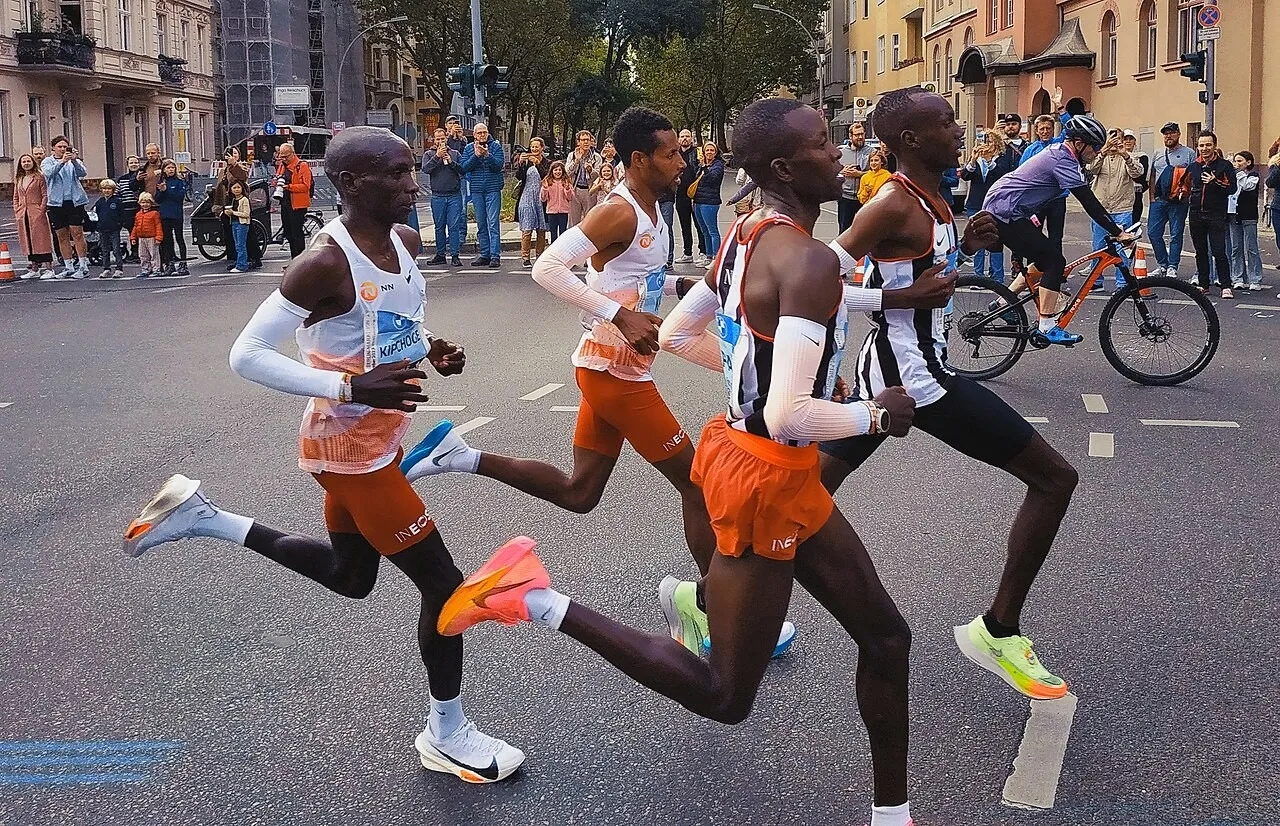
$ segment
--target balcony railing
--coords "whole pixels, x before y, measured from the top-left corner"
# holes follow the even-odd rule
[[[912,57],[904,60],[900,61],[897,67],[899,69],[904,68],[925,62],[923,57]]]
[[[186,86],[185,72],[182,67],[188,64],[186,60],[172,57],[161,54],[158,58],[158,72],[160,81],[167,85],[181,87]]]
[[[92,71],[95,66],[95,40],[90,37],[72,32],[15,32],[17,64],[21,66],[46,67],[68,67]]]

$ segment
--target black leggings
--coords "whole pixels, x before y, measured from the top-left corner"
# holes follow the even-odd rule
[[[1227,225],[1225,217],[1219,218],[1205,218],[1199,213],[1190,215],[1188,225],[1195,253],[1199,286],[1207,290],[1211,285],[1211,272],[1210,261],[1212,257],[1213,268],[1216,272],[1219,286],[1225,289],[1231,288],[1230,264],[1227,249]]]
[[[1056,291],[1060,290],[1065,281],[1064,275],[1066,263],[1060,240],[1056,243],[1044,234],[1038,226],[1030,219],[1020,219],[1009,223],[997,222],[1001,244],[1010,248],[1013,254],[1027,260],[1036,266],[1042,273],[1040,285]]]
[[[187,256],[187,250],[182,219],[162,219],[163,237],[160,247],[161,264],[178,263],[184,266]],[[178,253],[176,256],[174,246],[176,242]]]
[[[463,644],[461,636],[443,637],[437,633],[436,622],[443,604],[464,579],[448,552],[438,531],[433,530],[426,538],[404,550],[388,557],[389,561],[406,574],[418,589],[422,599],[417,635],[423,664],[426,668],[432,698],[444,701],[451,700],[460,695]],[[254,522],[244,543],[247,547],[341,595],[360,600],[370,593],[376,580],[381,556],[360,534],[330,534],[330,543],[304,536],[287,534]]]

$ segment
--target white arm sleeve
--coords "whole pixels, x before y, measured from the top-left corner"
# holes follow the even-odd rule
[[[859,260],[855,258],[836,240],[832,240],[828,245],[835,253],[839,259],[841,276],[845,276],[854,271]]]
[[[720,344],[718,336],[706,328],[719,306],[719,300],[704,279],[699,279],[663,322],[659,331],[659,343],[661,348],[715,372],[721,372],[723,368],[720,353]]]
[[[847,284],[844,288],[844,303],[849,312],[876,312],[882,309],[882,290],[857,287]],[[846,276],[856,268],[858,262],[838,241],[834,240],[828,245],[836,254],[840,263],[841,276]]]
[[[598,251],[595,246],[580,228],[574,227],[561,235],[537,260],[532,272],[533,279],[550,293],[585,311],[605,320],[612,320],[621,307],[619,303],[588,287],[572,272],[572,267],[583,264]]]
[[[770,434],[775,438],[814,441],[829,440],[870,433],[872,424],[871,411],[864,403],[843,404],[813,397],[816,376],[822,356],[826,329],[815,321],[793,316],[784,316],[779,319],[774,340],[771,384],[763,415]]]
[[[290,340],[310,312],[288,300],[277,290],[264,300],[232,346],[229,359],[231,369],[241,377],[278,391],[300,396],[339,399],[342,380],[342,373],[310,367],[280,352],[280,347]]]

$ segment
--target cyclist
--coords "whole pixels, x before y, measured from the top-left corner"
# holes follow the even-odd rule
[[[1136,237],[1118,226],[1090,189],[1083,168],[1097,156],[1107,139],[1107,131],[1101,122],[1087,115],[1074,115],[1065,122],[1062,142],[1050,146],[998,181],[990,190],[982,207],[996,218],[1002,244],[1037,267],[1041,273],[1038,291],[1039,329],[1035,336],[1041,343],[1073,345],[1082,341],[1082,336],[1065,332],[1056,322],[1059,293],[1065,279],[1066,260],[1063,254],[1061,241],[1054,241],[1043,234],[1037,214],[1064,190],[1075,196],[1090,217],[1110,235],[1124,243]]]

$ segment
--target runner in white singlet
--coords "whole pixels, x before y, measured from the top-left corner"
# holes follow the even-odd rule
[[[459,641],[435,633],[440,607],[462,579],[424,505],[395,462],[416,403],[427,400],[417,383],[427,375],[413,366],[425,359],[442,375],[458,374],[466,364],[462,349],[424,330],[424,280],[414,260],[422,244],[418,233],[402,224],[418,192],[411,151],[402,140],[382,128],[356,127],[333,138],[326,156],[326,169],[345,201],[344,215],[329,223],[288,269],[278,289],[263,302],[232,348],[231,365],[239,375],[281,392],[310,398],[299,433],[300,467],[311,472],[323,490],[328,541],[283,532],[216,506],[201,492],[200,482],[175,474],[125,532],[124,551],[134,557],[161,543],[194,536],[216,537],[241,544],[339,594],[358,599],[370,594],[383,555],[414,582],[422,597],[418,639],[430,689],[428,723],[414,741],[423,767],[475,783],[489,783],[510,775],[524,762],[522,751],[480,732],[461,710],[462,647]],[[302,363],[279,352],[295,336]],[[449,428],[438,426],[428,438],[441,439]]]

